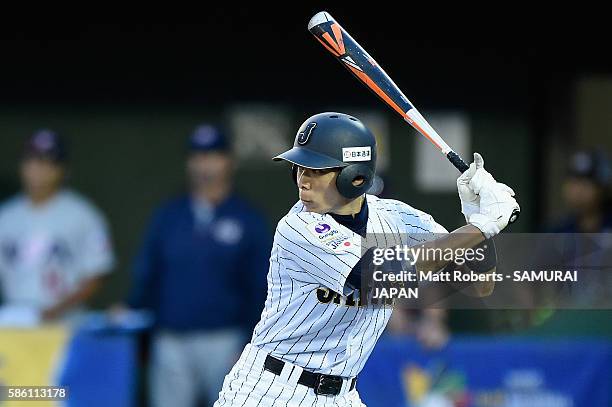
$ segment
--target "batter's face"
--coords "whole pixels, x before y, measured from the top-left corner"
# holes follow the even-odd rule
[[[338,169],[311,169],[298,166],[297,171],[297,182],[299,193],[299,198],[308,211],[322,214],[329,213],[336,213],[352,201],[342,196],[338,191],[336,185],[336,181],[339,171]]]

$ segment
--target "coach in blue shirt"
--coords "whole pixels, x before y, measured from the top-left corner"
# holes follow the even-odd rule
[[[128,303],[133,308],[149,308],[155,316],[155,332],[152,351],[150,385],[153,406],[194,406],[200,401],[211,402],[217,398],[222,382],[259,317],[266,297],[266,278],[271,239],[265,220],[255,209],[232,192],[233,165],[228,140],[219,129],[208,125],[197,127],[189,140],[189,155],[187,159],[187,170],[190,192],[163,204],[154,214],[135,264],[133,286]]]

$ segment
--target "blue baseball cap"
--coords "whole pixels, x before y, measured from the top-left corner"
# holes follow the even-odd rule
[[[217,151],[230,152],[230,147],[229,142],[223,130],[219,127],[207,124],[203,124],[196,127],[190,136],[188,146],[190,152],[202,152]]]
[[[35,157],[48,159],[57,163],[64,163],[67,158],[66,146],[64,140],[54,131],[47,129],[41,129],[34,132],[26,141],[23,156],[27,158]]]
[[[606,154],[600,151],[594,150],[583,150],[574,153],[570,159],[568,169],[568,175],[571,176],[589,179],[601,186],[605,187],[610,185],[612,178],[612,168]]]

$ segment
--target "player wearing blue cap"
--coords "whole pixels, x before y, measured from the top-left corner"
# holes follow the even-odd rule
[[[36,324],[41,321],[76,316],[79,308],[99,287],[102,275],[110,271],[114,262],[107,225],[102,213],[79,194],[65,187],[64,182],[67,153],[64,141],[57,133],[49,130],[38,130],[26,142],[20,168],[23,191],[0,206],[0,279],[4,301],[0,317],[0,322],[7,324]]]
[[[264,305],[266,274],[271,240],[265,220],[250,204],[236,195],[232,189],[233,166],[228,139],[216,126],[204,125],[197,127],[189,139],[186,165],[189,187],[188,192],[163,204],[156,211],[150,223],[134,267],[134,279],[129,304],[132,308],[147,308],[153,312],[155,322],[150,375],[151,403],[156,406],[192,406],[201,401],[212,403],[221,387],[224,375],[240,352]]]
[[[563,183],[562,196],[569,212],[567,217],[557,224],[549,229],[549,231],[563,233],[599,233],[604,232],[608,233],[612,231],[612,210],[610,189],[612,182],[612,168],[607,157],[602,151],[588,150],[582,150],[574,153],[570,158],[566,172],[566,177]]]

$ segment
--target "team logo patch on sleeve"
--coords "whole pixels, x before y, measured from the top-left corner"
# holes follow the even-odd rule
[[[337,253],[351,249],[355,243],[351,241],[351,237],[326,221],[316,221],[308,224],[307,228],[311,235],[313,235],[320,244],[322,246],[332,251]]]

